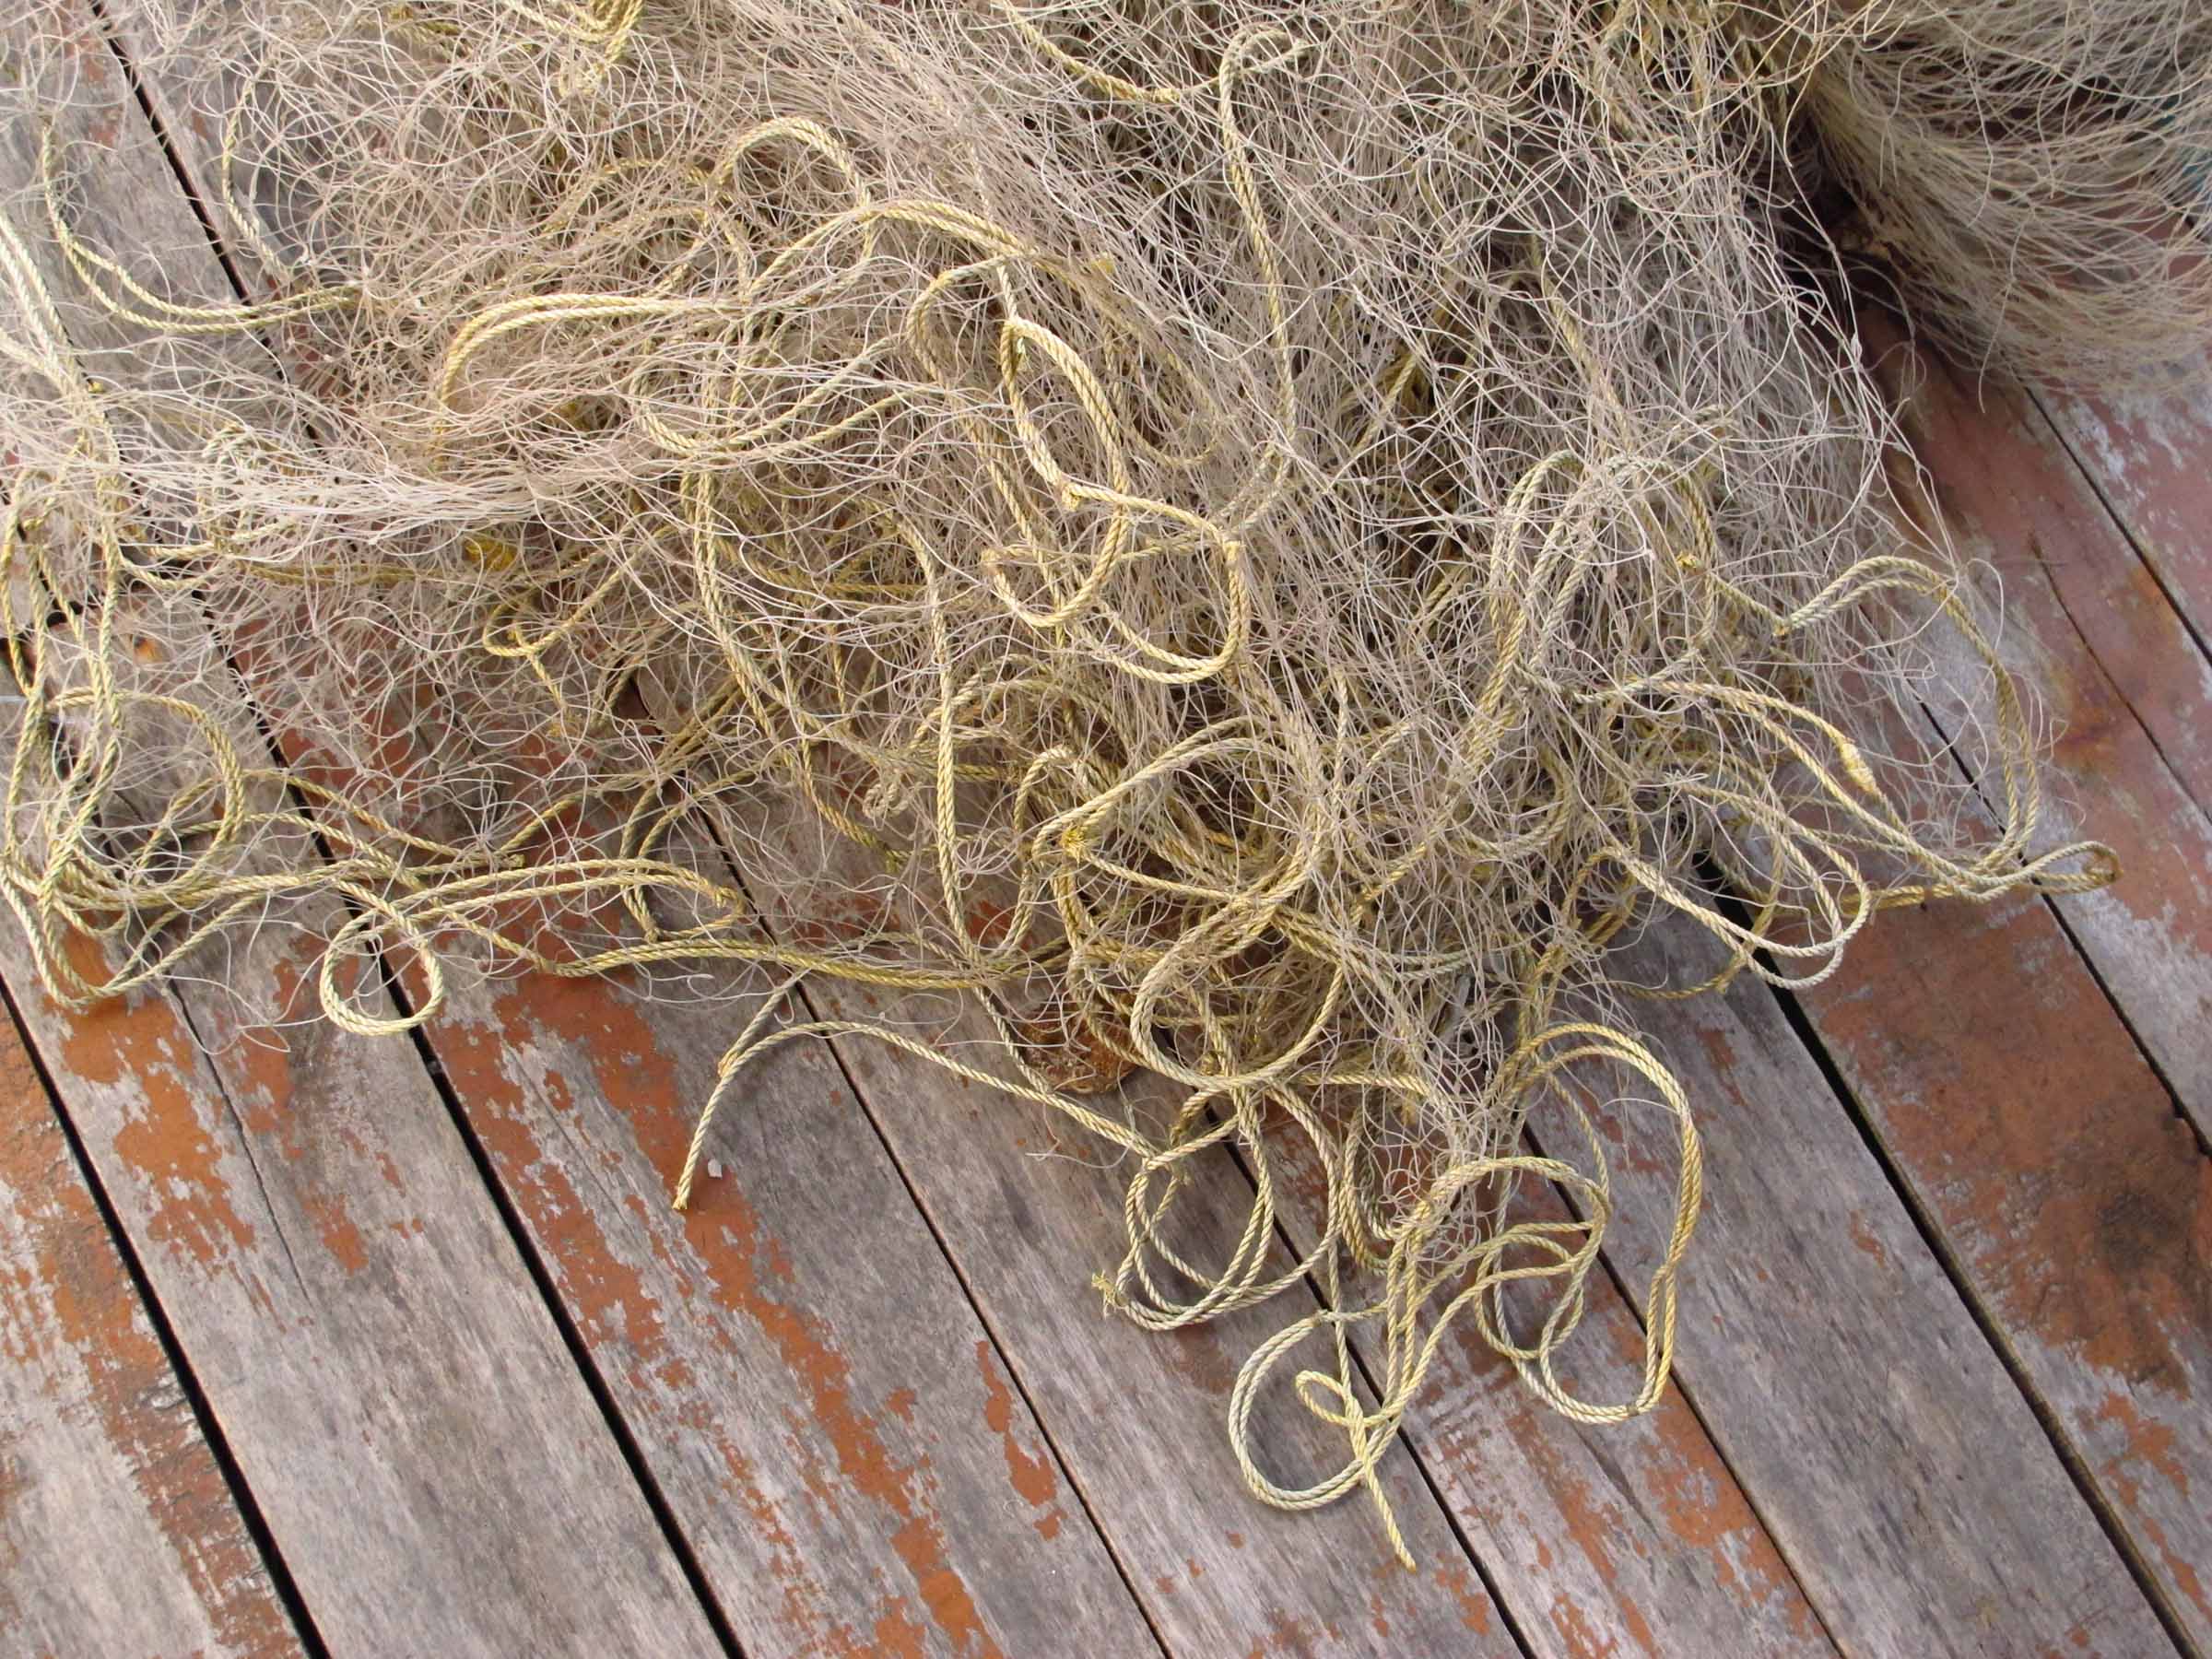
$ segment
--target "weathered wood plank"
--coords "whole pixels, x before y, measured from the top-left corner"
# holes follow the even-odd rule
[[[2090,496],[2125,532],[2084,538],[2069,559],[2051,561],[2049,573],[2071,621],[2199,809],[2212,812],[2212,730],[2203,714],[2212,704],[2212,665],[2204,655],[2205,622],[2212,613],[2212,559],[2204,515],[2212,506],[2212,360],[2197,394],[2149,426],[2167,444],[2192,443],[2196,458],[2194,467],[2176,467],[2162,477],[2143,457],[2152,440],[2134,429],[2099,420],[2100,405],[2055,404],[2063,427],[2055,429],[2041,408],[2032,412],[2042,442],[2056,443],[2062,434],[2068,459],[2082,467],[2101,468],[2114,453],[2129,456],[2119,472],[2094,475]],[[2184,538],[2172,526],[2188,512],[2197,515]],[[2085,491],[2077,479],[2066,495]]]
[[[1962,1283],[2054,1420],[2175,1617],[2201,1645],[2212,1632],[2203,1563],[2212,1559],[2212,1500],[2203,1398],[2212,1383],[2212,1166],[2043,902],[2019,898],[1983,907],[1939,906],[1891,914],[1862,936],[1838,977],[1804,998],[1814,1026]]]
[[[1439,1350],[1404,1432],[1463,1531],[1493,1569],[1500,1594],[1531,1653],[1573,1659],[1589,1654],[1830,1654],[1837,1651],[1724,1459],[1678,1389],[1671,1386],[1653,1412],[1615,1426],[1583,1426],[1548,1408],[1472,1329],[1463,1324]],[[1587,1399],[1629,1397],[1641,1380],[1642,1326],[1610,1280],[1599,1273],[1590,1283],[1588,1311],[1561,1371]],[[1308,1147],[1277,1148],[1276,1171],[1296,1193],[1282,1218],[1295,1248],[1310,1247],[1325,1190]],[[1533,1182],[1516,1199],[1516,1217],[1563,1221],[1570,1213],[1554,1188]],[[1355,1348],[1366,1358],[1370,1342],[1359,1331]]]
[[[786,1046],[747,1075],[725,1106],[733,1130],[715,1143],[725,1174],[700,1180],[687,1215],[673,1212],[668,1194],[724,1049],[758,1005],[732,973],[705,971],[682,1001],[641,1000],[615,983],[538,975],[455,986],[428,1030],[436,1053],[747,1653],[1135,1653],[1154,1647],[1136,1605],[841,1074],[820,1048]]]
[[[1677,1385],[1651,1414],[1615,1427],[1582,1428],[1551,1411],[1479,1340],[1465,1334],[1444,1348],[1408,1420],[1407,1435],[1480,1550],[1497,1563],[1500,1594],[1536,1650],[1561,1654],[1820,1654],[1838,1651],[1735,1475]],[[1601,1275],[1564,1375],[1589,1398],[1620,1399],[1640,1382],[1643,1332],[1627,1304]],[[1549,1189],[1531,1195],[1528,1214],[1565,1218],[1566,1207]]]
[[[457,983],[426,1034],[702,1572],[748,1653],[1032,1653],[1070,1641],[1126,1653],[1153,1645],[1137,1606],[1073,1493],[849,1088],[826,1053],[790,1052],[761,1069],[740,1100],[784,1128],[677,1218],[666,1194],[722,1051],[753,1006],[735,1004],[736,975],[702,971],[692,994],[717,1000],[680,1006],[557,976]],[[169,128],[187,177],[212,179],[207,125],[187,114]],[[266,709],[281,709],[281,688],[257,686]]]
[[[2199,1644],[2211,1628],[2198,1562],[2212,1549],[2198,1393],[2212,1371],[2212,1208],[2200,1144],[2048,902],[2018,896],[1985,907],[1943,906],[1886,917],[1859,939],[1839,977],[1804,998],[1814,1025],[1962,1286],[2048,1415],[2171,1618]],[[2150,885],[2192,877],[2165,858],[2159,833],[2187,841],[2196,824],[2185,797],[2167,823],[2147,827],[2128,793],[2158,779],[2141,734],[2052,599],[2049,575],[2000,547],[2014,574],[2015,653],[2030,639],[2029,668],[2056,661],[2059,693],[2089,734],[2068,743],[2089,827],[2145,861]],[[2067,495],[2048,454],[1967,417],[1956,399],[1940,421],[1919,410],[1929,464],[1970,536],[1978,512],[2019,514],[2015,533],[2058,534],[2081,518],[2053,508]],[[2144,971],[2096,944],[2100,922],[2092,901],[2058,901],[2135,1020],[2138,1006],[2119,982]],[[2194,994],[2203,968],[2182,967],[2167,994]],[[2138,1029],[2148,1034],[2160,1008],[2146,999]],[[2141,1227],[2141,1246],[2111,1241]]]
[[[1980,401],[1939,363],[1909,374],[1901,353],[1893,353],[1889,379],[1916,387],[1903,410],[1915,444],[1933,470],[1935,501],[1961,549],[1983,560],[1974,577],[2006,616],[1999,653],[2038,697],[2056,724],[2047,833],[2052,841],[2090,835],[2119,853],[2124,877],[2110,888],[2065,900],[2062,912],[2088,960],[2200,1133],[2212,1134],[2212,766],[2197,796],[2179,770],[2212,731],[2212,673],[2124,538],[2023,395],[1984,387]],[[1955,700],[1931,705],[1939,725],[1956,735],[1968,716]],[[2206,430],[2203,459],[2212,468],[2212,429]]]
[[[1382,1482],[1419,1567],[1410,1573],[1396,1562],[1371,1508],[1358,1495],[1329,1509],[1288,1514],[1250,1500],[1225,1434],[1228,1396],[1244,1354],[1312,1305],[1263,1304],[1176,1334],[1150,1335],[1124,1319],[1104,1317],[1083,1280],[1116,1262],[1124,1245],[1121,1179],[1098,1166],[1099,1151],[1033,1109],[862,1036],[833,1046],[1081,1493],[1171,1653],[1198,1654],[1253,1652],[1517,1653],[1520,1650],[1445,1516],[1401,1445],[1382,1464]],[[820,1018],[898,1024],[982,1066],[997,1069],[996,1041],[982,1012],[948,997],[899,996],[824,978],[809,982],[806,994]],[[1255,1446],[1277,1478],[1312,1478],[1343,1462],[1346,1443],[1281,1390],[1261,1400],[1253,1415]],[[1178,1242],[1197,1260],[1225,1259],[1241,1229],[1241,1174],[1224,1152],[1179,1205]],[[727,835],[774,837],[803,866],[865,878],[865,856],[772,802],[751,803],[742,824],[724,818]],[[753,1130],[725,1112],[713,1144],[738,1156]],[[794,920],[768,899],[771,926]]]
[[[1698,1109],[1707,1153],[1705,1203],[1685,1285],[1676,1374],[1841,1647],[1851,1653],[1995,1655],[2088,1652],[2121,1659],[2166,1650],[2159,1626],[2046,1438],[1830,1087],[1767,989],[1746,980],[1721,995],[1643,1006],[1641,1019]],[[1606,1111],[1617,1210],[1606,1251],[1634,1298],[1663,1246],[1674,1195],[1672,1158],[1652,1156],[1649,1120],[1630,1125]],[[1655,928],[1624,964],[1643,983],[1694,983],[1712,970],[1703,936]],[[1889,981],[1877,981],[1876,1009],[1888,1006]]]
[[[2202,1143],[2212,1112],[2212,833],[2109,677],[2088,641],[2099,596],[2083,569],[2109,570],[2125,557],[2108,522],[2087,510],[2069,470],[2016,406],[1980,417],[1952,382],[1930,379],[1913,409],[1952,528],[1986,543],[2006,574],[2016,619],[2007,651],[2045,686],[2068,726],[2054,762],[2079,805],[2057,817],[2115,843],[2125,873],[2112,891],[2056,901],[2011,900],[1940,924],[1917,914],[1873,930],[1840,980],[1806,1000],[1820,1031],[1976,1300],[2061,1430],[2173,1620],[2198,1646],[2212,1650],[2212,1600],[2201,1563],[2212,1559],[2212,1446],[2204,1434],[2203,1392],[2212,1382],[2212,1170]],[[2126,584],[2122,618],[2153,624],[2126,637],[2159,660],[2175,708],[2190,708],[2194,653],[2171,647],[2178,625]]]
[[[2200,652],[2212,638],[2212,353],[2201,353],[2158,381],[2124,394],[2099,397],[2045,394],[2036,400],[2140,554],[2147,571],[2137,580],[2179,611]],[[2202,804],[2212,806],[2212,733],[2193,712],[2212,701],[2212,669],[2202,665],[2162,684],[2158,675],[2131,673],[2131,653],[2099,651]],[[2140,636],[2165,645],[2162,629],[2155,625]]]
[[[259,1553],[66,1142],[12,1022],[0,1014],[0,1627],[15,1653],[281,1655],[303,1651]]]
[[[223,968],[237,998],[196,981],[71,1017],[38,988],[19,934],[0,940],[0,966],[320,1630],[347,1651],[710,1651],[716,1639],[412,1047],[403,1042],[351,1042],[319,1026],[286,1030],[253,1024],[241,1007],[292,1007],[312,959],[303,937],[268,928],[239,945]],[[228,300],[227,284],[104,45],[88,36],[76,41],[80,81],[65,124],[103,144],[102,162],[74,183],[82,224],[112,245],[159,249],[153,267],[172,294],[206,303]],[[71,316],[118,378],[135,361],[129,335],[81,306]],[[30,179],[23,123],[6,132],[4,195],[19,203]]]
[[[145,994],[81,1017],[68,1015],[43,997],[11,928],[0,964],[320,1630],[347,1651],[512,1652],[518,1631],[553,1646],[665,1642],[705,1652],[713,1641],[646,1506],[488,1205],[465,1152],[409,1053],[394,1044],[355,1044],[347,1053],[313,1030],[276,1038],[218,1017],[218,1060],[205,1056],[178,1004]],[[267,994],[281,964],[233,964],[247,994]],[[581,1548],[600,1565],[577,1574]]]

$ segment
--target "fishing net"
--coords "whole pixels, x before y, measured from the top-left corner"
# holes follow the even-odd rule
[[[2166,22],[2159,49],[2061,30],[2053,60],[2005,6],[1949,23],[1923,9],[1283,0],[375,6],[248,1],[129,24],[148,80],[197,98],[171,114],[240,290],[235,303],[178,297],[156,255],[82,225],[73,182],[97,160],[49,137],[1,229],[6,635],[14,680],[4,889],[55,994],[82,1002],[202,964],[244,929],[319,925],[326,1015],[368,1036],[432,1018],[449,971],[614,974],[652,994],[687,995],[701,963],[971,997],[999,1038],[987,1054],[909,1022],[807,1018],[780,994],[736,1033],[717,1100],[761,1051],[793,1040],[879,1041],[1054,1112],[1092,1137],[1127,1181],[1127,1253],[1100,1277],[1113,1308],[1162,1330],[1321,1288],[1239,1376],[1230,1429],[1254,1491],[1293,1508],[1367,1488],[1441,1337],[1464,1320],[1557,1408],[1598,1422],[1648,1409],[1664,1386],[1701,1166],[1689,1100],[1639,1028],[1639,1002],[1759,979],[1814,984],[1885,905],[2093,887],[2113,872],[2102,847],[2039,845],[2036,718],[2001,667],[1854,341],[1830,232],[1846,188],[1939,328],[2030,369],[2086,361],[2195,300],[2177,183],[2205,109],[2202,32]],[[1677,1167],[1677,1218],[1644,1299],[1649,1347],[1626,1398],[1583,1399],[1559,1370],[1611,1211],[1600,1103]],[[1298,1355],[1300,1394],[1348,1439],[1342,1467],[1293,1484],[1249,1443],[1254,1398]],[[1636,983],[1620,947],[1653,924],[1710,936],[1700,983]],[[48,107],[73,97],[83,32],[43,12],[18,27]],[[1194,1257],[1176,1219],[1193,1194],[1249,1212],[1227,1253]],[[134,373],[87,372],[72,308],[132,332]],[[1920,705],[1935,679],[1980,719],[1938,738]],[[1318,1193],[1308,1249],[1276,1237],[1300,1183]],[[1515,1202],[1532,1182],[1560,1189],[1568,1219]],[[1977,167],[1998,208],[1958,219]]]
[[[2123,373],[2194,351],[2212,331],[2212,264],[2205,260],[2206,216],[2212,208],[2212,15],[2201,7],[2138,0],[2094,8],[2040,1],[1965,6],[1878,3],[1837,10],[1852,17],[1848,47],[1827,53],[1806,79],[1804,109],[1823,164],[1858,204],[1845,240],[1882,261],[1913,312],[1971,362],[2036,378],[2068,382]]]

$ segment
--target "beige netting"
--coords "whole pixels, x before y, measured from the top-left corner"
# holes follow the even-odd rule
[[[2167,22],[2171,63],[2132,47],[2096,115],[2072,100],[2091,41],[2015,100],[2047,150],[2040,109],[2151,146],[2130,268],[2082,251],[2107,226],[2039,194],[2060,164],[1965,116],[2018,84],[2017,46],[1896,9],[1362,0],[1077,0],[1047,6],[700,0],[602,7],[242,3],[133,34],[159,85],[197,88],[203,205],[251,300],[215,308],[175,300],[156,260],[79,229],[65,146],[4,223],[6,629],[17,686],[5,889],[63,994],[112,994],[333,894],[345,901],[322,986],[331,1018],[389,1032],[434,1011],[439,962],[636,975],[674,995],[702,959],[979,994],[1005,1041],[997,1057],[950,1050],[912,1026],[754,1020],[724,1068],[788,1039],[865,1033],[1062,1112],[1102,1141],[1128,1179],[1128,1255],[1103,1277],[1114,1307],[1164,1329],[1318,1282],[1332,1301],[1252,1357],[1230,1427],[1257,1492],[1304,1508],[1367,1485],[1444,1330],[1465,1318],[1560,1410],[1606,1421],[1657,1400],[1700,1180],[1690,1104],[1639,1029],[1615,949],[1651,921],[1710,933],[1712,978],[1813,982],[1883,905],[2108,880],[2101,847],[2038,847],[2034,723],[1990,651],[1952,555],[1900,511],[1891,418],[1854,352],[1818,213],[1828,157],[1946,329],[2030,367],[2109,357],[2138,312],[2195,304],[2177,184],[2205,106],[2202,40]],[[1677,1225],[1651,1277],[1641,1382],[1624,1400],[1582,1400],[1558,1371],[1610,1212],[1592,1101],[1619,1100],[1679,1163]],[[1252,1400],[1283,1359],[1335,1339],[1300,1393],[1349,1436],[1342,1469],[1293,1488],[1264,1474],[1245,1441]],[[1187,1260],[1171,1213],[1228,1144],[1253,1167],[1250,1224],[1228,1260]],[[85,375],[63,313],[85,302],[142,332],[160,376]],[[1920,684],[1978,676],[1983,726],[1943,748],[1918,707]],[[1292,1262],[1272,1237],[1292,1170],[1326,1190],[1313,1249]],[[361,961],[429,975],[402,1017],[351,994]],[[41,96],[71,97],[69,31],[34,18]],[[1954,237],[1962,178],[1981,166],[2010,218]],[[1574,1219],[1532,1221],[1513,1203],[1524,1181],[1562,1186]],[[1366,1321],[1381,1399],[1359,1394],[1344,1333]],[[109,942],[103,981],[66,944],[85,931]],[[41,276],[39,241],[60,243],[67,285]],[[2029,263],[1983,281],[2000,243]]]
[[[2212,335],[2212,264],[2206,261],[2206,215],[2212,210],[2212,8],[2166,0],[2124,0],[2093,7],[2044,0],[1958,5],[1928,0],[1874,0],[1830,7],[1853,20],[1848,46],[1827,53],[1806,80],[1804,108],[1821,159],[1860,206],[1850,240],[1888,264],[1912,310],[1974,362],[2047,380],[2093,379],[2188,354]]]

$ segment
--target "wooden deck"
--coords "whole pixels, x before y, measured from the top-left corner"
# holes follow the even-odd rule
[[[2014,655],[2064,722],[2056,765],[2079,828],[2117,846],[2128,874],[2106,894],[1896,914],[1863,936],[1839,979],[1797,1000],[1756,985],[1653,1013],[1709,1135],[1709,1198],[1683,1296],[1677,1382],[1657,1412],[1625,1428],[1583,1430],[1539,1409],[1478,1346],[1450,1348],[1383,1474],[1420,1566],[1398,1568],[1364,1502],[1292,1518],[1247,1499],[1222,1432],[1234,1367],[1278,1311],[1166,1338],[1101,1317],[1085,1277],[1120,1252],[1119,1183],[1050,1147],[1034,1116],[873,1046],[783,1049],[747,1077],[710,1148],[724,1169],[680,1218],[665,1197],[733,1010],[641,1003],[612,984],[516,982],[459,993],[418,1042],[242,1028],[229,998],[193,982],[74,1018],[42,994],[12,924],[0,937],[0,1654],[1078,1654],[1869,1655],[2212,1654],[2212,366],[2129,402],[2027,398],[1930,372],[1912,420],[1956,531],[2002,573]],[[191,202],[207,135],[125,71],[129,22],[103,33],[87,0],[81,100],[58,136],[109,154],[79,173],[82,223],[110,246],[161,245],[171,296],[228,302],[235,289]],[[1626,1156],[1595,1334],[1631,1354],[1671,1172]],[[34,174],[34,137],[0,105],[0,206],[16,212]],[[273,935],[231,968],[254,991],[295,982],[304,961]],[[76,308],[77,347],[128,373],[127,334]],[[1320,1428],[1282,1401],[1264,1443],[1326,1455]]]

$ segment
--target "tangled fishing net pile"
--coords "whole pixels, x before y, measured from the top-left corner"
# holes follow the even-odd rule
[[[1318,1283],[1332,1301],[1252,1357],[1230,1425],[1260,1495],[1304,1508],[1366,1485],[1446,1328],[1467,1320],[1560,1410],[1607,1421],[1657,1400],[1700,1180],[1691,1104],[1638,1028],[1638,1001],[1760,978],[1813,983],[1887,904],[2092,887],[2112,874],[2101,847],[2039,845],[2035,728],[1939,533],[1915,519],[1886,400],[1859,357],[1839,270],[1871,253],[1913,311],[1965,355],[2015,372],[2103,371],[2183,348],[2212,315],[2200,169],[2212,131],[2212,23],[2167,0],[2081,12],[2054,4],[1733,6],[1688,0],[625,0],[584,6],[240,2],[135,23],[135,54],[185,66],[207,213],[247,298],[210,307],[169,295],[159,262],[80,228],[65,145],[1,221],[11,742],[5,888],[58,994],[92,999],[337,898],[321,987],[330,1018],[371,1034],[431,1016],[446,965],[609,972],[676,995],[701,961],[980,997],[1003,1052],[943,1047],[927,1030],[759,1014],[723,1068],[793,1038],[881,1039],[1066,1114],[1127,1177],[1128,1255],[1102,1277],[1112,1306],[1163,1329]],[[1651,1280],[1641,1385],[1622,1401],[1582,1400],[1558,1371],[1610,1211],[1594,1101],[1679,1159],[1677,1224]],[[1246,1441],[1255,1392],[1334,1343],[1300,1392],[1350,1439],[1341,1469],[1280,1485]],[[1634,984],[1618,948],[1653,923],[1711,935],[1702,984]],[[1174,1226],[1179,1198],[1233,1188],[1250,1220],[1227,1259],[1192,1260]],[[79,305],[139,332],[157,375],[88,373],[65,320]],[[1326,1194],[1302,1260],[1273,1240],[1294,1170]],[[70,96],[69,29],[34,17],[32,88]],[[1983,712],[1947,748],[1918,700],[1934,677]],[[1515,1195],[1529,1182],[1561,1187],[1573,1218],[1530,1220]],[[1362,1405],[1345,1337],[1364,1325],[1380,1399]],[[389,976],[428,986],[397,1014],[368,995]],[[104,979],[71,938],[105,940]]]

